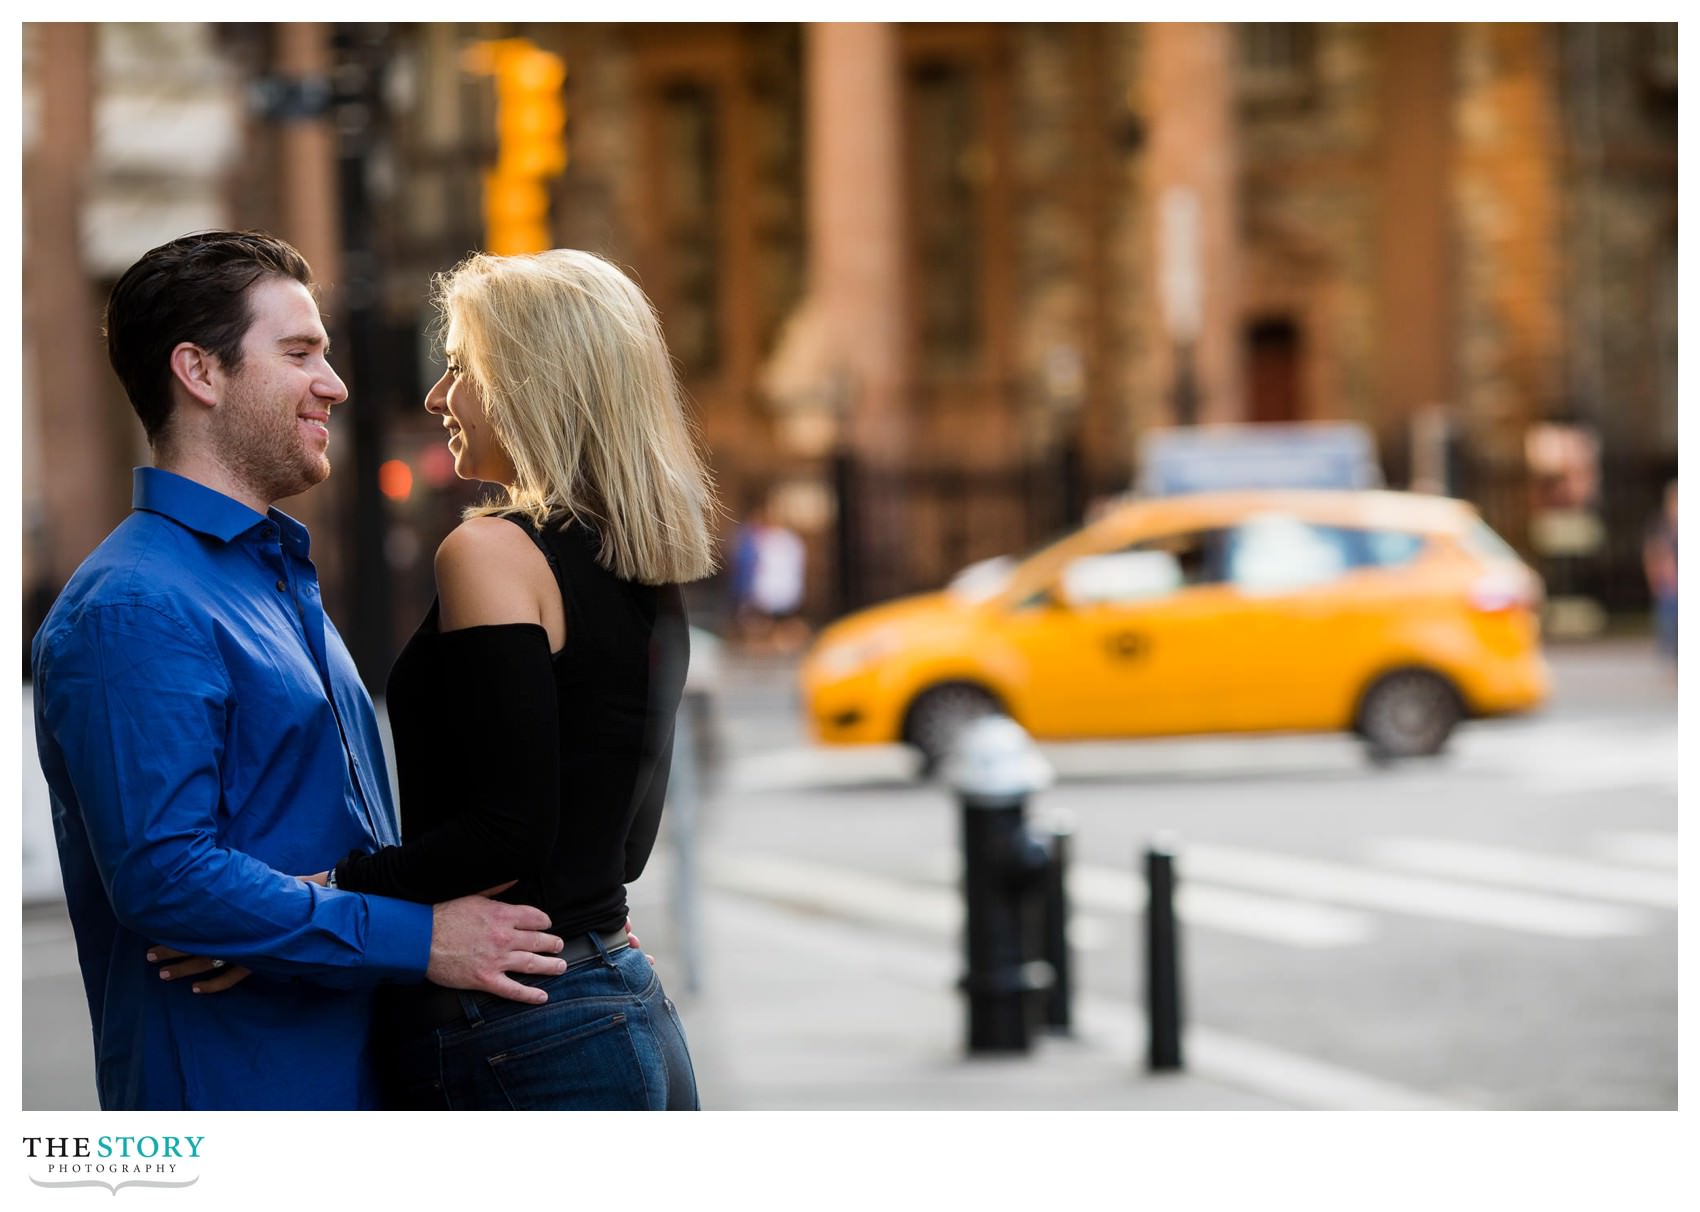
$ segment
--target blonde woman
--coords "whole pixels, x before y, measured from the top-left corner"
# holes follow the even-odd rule
[[[535,1004],[423,985],[393,989],[381,1012],[390,1106],[446,1109],[697,1109],[695,1079],[679,1018],[646,956],[629,942],[625,885],[640,876],[657,834],[689,649],[679,585],[712,572],[716,496],[690,426],[655,313],[642,292],[613,264],[585,251],[555,250],[527,256],[474,255],[436,281],[434,298],[445,324],[446,373],[428,392],[424,408],[442,419],[458,476],[500,485],[498,499],[470,510],[436,555],[437,599],[392,668],[387,690],[398,768],[403,844],[347,857],[324,878],[338,887],[431,902],[516,881],[501,898],[543,908],[564,944],[562,976],[514,976],[534,989]]]

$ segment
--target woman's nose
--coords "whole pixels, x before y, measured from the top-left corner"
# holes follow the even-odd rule
[[[430,388],[424,400],[424,407],[427,412],[434,414],[443,413],[446,409],[446,383],[449,375],[445,372],[443,376]]]

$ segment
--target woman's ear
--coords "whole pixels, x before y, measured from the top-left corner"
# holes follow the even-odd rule
[[[170,364],[173,375],[193,401],[207,407],[215,407],[220,403],[222,392],[222,369],[214,355],[191,343],[182,341],[171,351]]]

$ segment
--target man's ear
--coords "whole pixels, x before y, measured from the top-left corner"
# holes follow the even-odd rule
[[[184,341],[173,348],[170,355],[170,367],[175,378],[193,401],[207,407],[216,407],[222,399],[222,369],[216,357],[200,347]]]

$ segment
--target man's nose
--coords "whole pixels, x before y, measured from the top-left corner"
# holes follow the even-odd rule
[[[329,399],[333,403],[342,403],[348,398],[348,391],[344,383],[327,361],[323,372],[315,386],[316,393]]]

